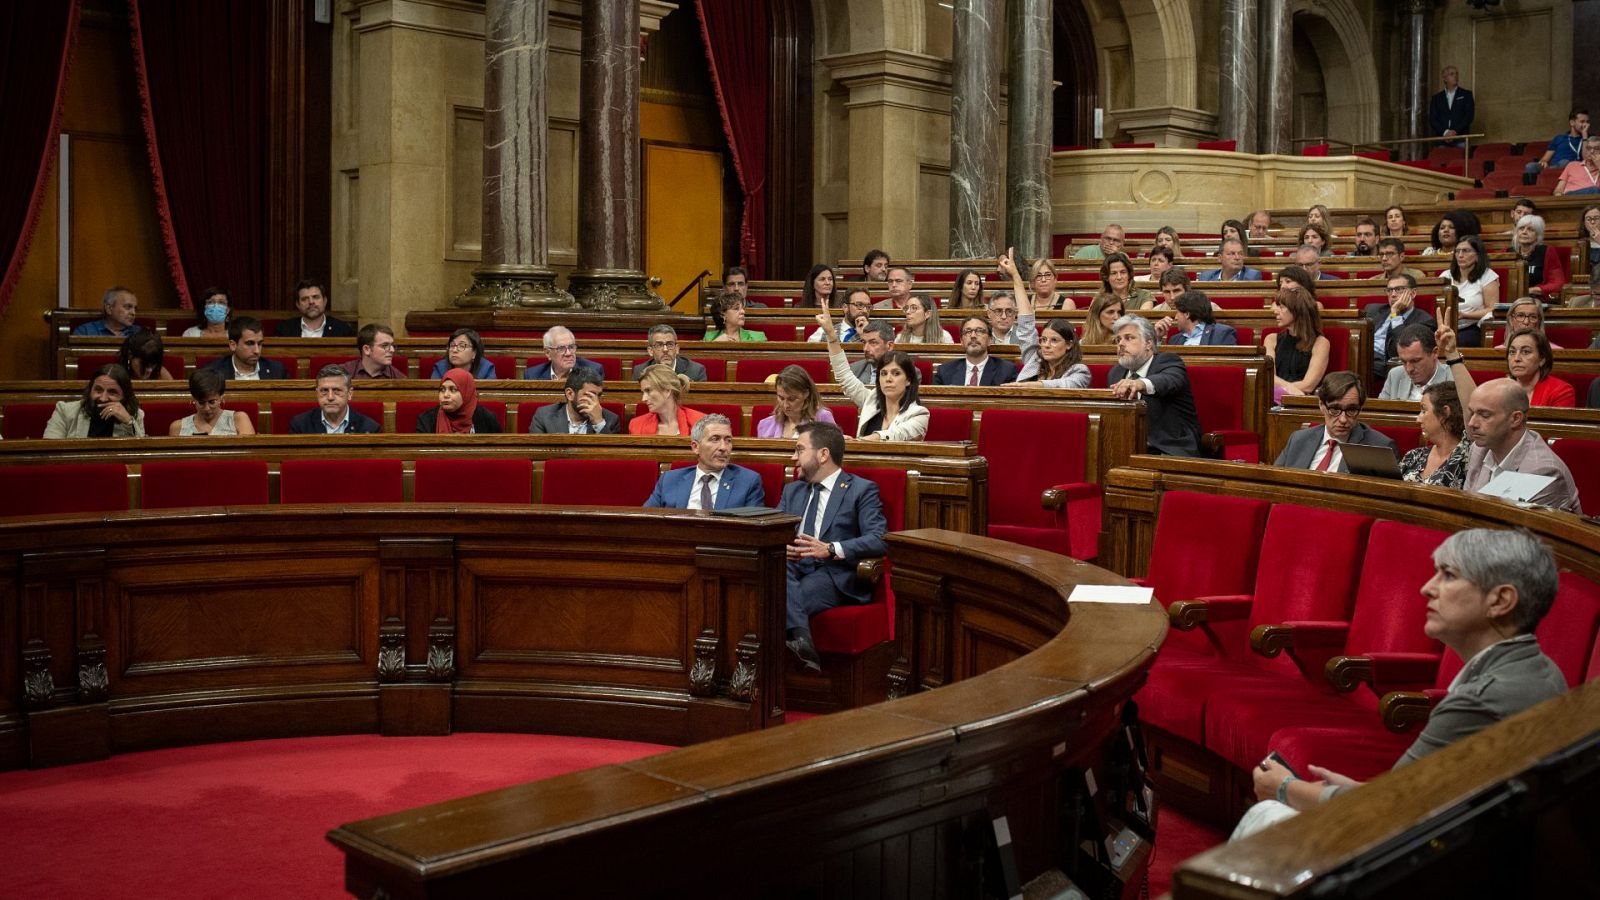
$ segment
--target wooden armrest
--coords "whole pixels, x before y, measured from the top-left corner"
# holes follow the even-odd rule
[[[1040,499],[1041,507],[1044,509],[1053,511],[1062,509],[1066,502],[1066,493],[1062,490],[1058,488],[1049,488],[1043,492]]]
[[[1331,686],[1337,691],[1347,693],[1353,691],[1362,683],[1371,684],[1373,680],[1373,662],[1370,657],[1360,656],[1337,656],[1329,659],[1325,666],[1325,675]]]
[[[1285,650],[1294,651],[1297,646],[1301,649],[1323,649],[1342,646],[1350,626],[1343,622],[1293,622],[1274,625],[1261,625],[1252,630],[1250,641],[1253,651],[1268,658],[1274,658]]]
[[[1187,632],[1207,622],[1218,622],[1242,619],[1248,617],[1252,598],[1246,595],[1228,595],[1173,602],[1168,609],[1169,619],[1173,627]]]
[[[1047,489],[1041,494],[1040,502],[1043,509],[1054,511],[1061,510],[1069,503],[1075,500],[1097,499],[1099,495],[1099,485],[1085,482],[1057,484]]]
[[[856,577],[873,584],[877,584],[882,579],[884,564],[884,559],[880,557],[859,559],[856,569]]]
[[[1383,696],[1380,702],[1379,712],[1387,729],[1395,733],[1404,733],[1427,720],[1435,701],[1428,694],[1419,692],[1392,692]]]

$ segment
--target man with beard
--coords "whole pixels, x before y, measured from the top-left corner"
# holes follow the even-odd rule
[[[1124,315],[1113,323],[1118,363],[1108,372],[1108,384],[1114,397],[1125,400],[1142,398],[1147,406],[1148,453],[1198,457],[1200,426],[1186,368],[1178,354],[1158,351],[1155,329],[1148,319],[1134,315]]]
[[[724,415],[712,413],[696,421],[690,431],[691,449],[696,457],[696,466],[673,469],[661,475],[644,507],[707,510],[765,506],[764,489],[760,476],[752,470],[730,463],[733,446],[733,434],[730,420]]]
[[[1014,363],[989,356],[991,329],[988,317],[974,315],[963,320],[961,333],[965,356],[965,360],[954,360],[936,367],[932,384],[940,386],[995,386],[1015,382],[1019,371]]]

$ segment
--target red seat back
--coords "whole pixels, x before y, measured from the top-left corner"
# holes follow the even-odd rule
[[[1556,601],[1535,631],[1541,650],[1559,666],[1570,687],[1583,682],[1588,670],[1593,669],[1592,652],[1600,622],[1600,587],[1585,577],[1569,572],[1561,572]]]
[[[925,440],[943,442],[962,442],[971,440],[973,417],[973,410],[945,407],[930,407],[929,424]]]
[[[150,402],[139,405],[145,415],[145,433],[152,436],[163,436],[168,434],[171,424],[195,412],[193,403],[171,402]]]
[[[1045,490],[1057,484],[1085,482],[1088,414],[1080,413],[990,409],[981,418],[978,450],[989,461],[989,523],[1044,528],[1056,527],[1056,514],[1041,507],[1040,498]]]
[[[545,504],[625,506],[640,507],[649,497],[658,478],[659,469],[655,461],[645,460],[552,459],[545,462],[540,502]]]
[[[280,500],[284,503],[395,503],[403,501],[403,465],[399,459],[362,459],[358,460],[285,460],[280,467]]]
[[[268,503],[268,467],[264,461],[227,459],[223,460],[187,460],[144,463],[140,473],[142,508],[149,509],[208,506],[263,505]]]
[[[1153,588],[1155,598],[1164,605],[1201,596],[1250,593],[1254,581],[1263,531],[1271,504],[1264,500],[1174,491],[1162,493],[1146,581]],[[1167,643],[1195,652],[1213,653],[1217,650],[1209,631],[1186,632],[1173,629],[1168,632]]]
[[[1578,491],[1580,503],[1585,514],[1591,516],[1600,515],[1600,439],[1562,438],[1551,444],[1551,448],[1567,466],[1571,473]]]
[[[55,403],[9,403],[4,409],[3,436],[5,440],[40,439],[55,409]]]
[[[414,499],[421,502],[529,504],[532,498],[532,462],[523,459],[430,458],[420,458],[415,463]]]
[[[1249,626],[1297,621],[1348,621],[1372,521],[1371,517],[1325,509],[1280,503],[1270,511],[1262,543],[1253,593],[1254,599],[1248,621]],[[1292,660],[1285,658],[1267,659],[1251,654],[1252,662],[1281,674],[1293,675],[1297,671]]]
[[[1432,552],[1449,536],[1448,532],[1382,519],[1373,524],[1367,540],[1346,647],[1348,653],[1357,655],[1375,652],[1438,652],[1441,647],[1423,633],[1426,615],[1426,602],[1419,590],[1433,575]],[[1360,700],[1375,708],[1378,697],[1363,689]]]
[[[835,405],[827,407],[834,417],[835,422],[847,437],[855,435],[859,424],[859,409],[852,404],[847,403],[842,405]]]
[[[827,357],[821,356],[790,359],[744,358],[739,360],[736,369],[737,381],[743,383],[760,383],[790,365],[797,365],[804,369],[814,382],[821,384],[829,383],[833,381]]]
[[[1213,366],[1189,366],[1187,369],[1202,431],[1235,430],[1243,428],[1244,412],[1245,369],[1241,367]]]
[[[98,463],[0,467],[0,516],[19,516],[52,514],[126,511],[129,507],[126,467],[121,464]]]
[[[906,526],[905,515],[907,507],[907,473],[903,470],[868,468],[852,469],[852,473],[876,483],[878,487],[888,531],[895,532],[903,530]],[[890,580],[889,561],[885,559],[885,572],[873,599],[882,602],[884,607],[886,633],[891,640],[894,636],[895,614],[895,602]]]
[[[1420,427],[1382,424],[1370,426],[1375,430],[1395,441],[1397,456],[1401,456],[1420,445],[1421,438]]]

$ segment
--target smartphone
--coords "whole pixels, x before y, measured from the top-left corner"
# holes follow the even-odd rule
[[[1301,777],[1282,755],[1274,750],[1269,752],[1268,759],[1276,763],[1286,769],[1289,773],[1297,778]]]

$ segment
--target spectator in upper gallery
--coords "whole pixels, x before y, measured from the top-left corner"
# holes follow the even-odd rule
[[[127,336],[118,352],[118,362],[127,369],[134,380],[170,381],[175,379],[165,367],[164,343],[160,335],[153,331],[143,330]]]
[[[766,438],[793,438],[798,426],[811,421],[835,422],[832,412],[821,405],[821,397],[815,383],[805,369],[797,365],[788,365],[773,377],[775,403],[772,413],[757,423],[756,436]]]
[[[479,405],[475,379],[464,369],[454,368],[445,372],[439,381],[438,405],[420,414],[416,420],[415,433],[458,434],[502,433],[503,429],[496,415],[488,409]]]
[[[67,439],[113,437],[145,437],[144,412],[139,406],[128,371],[121,365],[113,363],[102,366],[91,375],[80,399],[58,402],[43,432],[44,439]]]
[[[1410,324],[1399,328],[1391,338],[1400,364],[1390,369],[1378,399],[1410,401],[1418,400],[1426,389],[1435,384],[1448,382],[1451,378],[1448,367],[1440,364],[1436,354],[1437,346],[1434,327],[1430,317],[1425,324]]]
[[[1340,445],[1350,443],[1394,449],[1396,445],[1392,439],[1360,422],[1359,418],[1367,396],[1360,378],[1351,372],[1342,371],[1329,374],[1315,390],[1325,423],[1320,427],[1300,429],[1291,435],[1286,445],[1274,462],[1275,466],[1348,474],[1349,470],[1344,461]]]
[[[1429,121],[1432,134],[1437,136],[1452,137],[1470,132],[1475,115],[1474,101],[1471,91],[1459,86],[1459,71],[1454,65],[1446,65],[1441,72],[1443,89],[1429,100]],[[1443,144],[1447,146],[1459,145],[1459,140]]]
[[[648,369],[656,365],[668,366],[673,372],[686,376],[690,381],[707,381],[708,375],[704,365],[680,356],[679,345],[675,330],[669,325],[662,323],[651,327],[647,333],[647,350],[651,359],[635,364],[631,373],[633,380],[640,380]]]
[[[195,337],[226,338],[232,314],[231,297],[227,291],[219,287],[207,287],[199,296],[203,297],[200,323],[186,329],[181,336],[186,338]]]
[[[1393,237],[1403,239],[1406,235],[1408,224],[1406,214],[1403,208],[1397,205],[1392,205],[1385,209],[1385,225],[1382,233],[1384,237]]]
[[[1338,280],[1340,276],[1320,270],[1320,261],[1326,254],[1319,253],[1318,249],[1313,245],[1305,244],[1296,249],[1293,257],[1296,265],[1307,271],[1315,280]]]
[[[869,291],[863,287],[853,287],[848,291],[846,307],[840,329],[841,342],[851,343],[863,340],[864,329],[870,319],[873,303]],[[808,342],[822,342],[826,338],[821,328],[816,328],[807,338]]]
[[[1329,256],[1334,255],[1331,246],[1332,235],[1329,229],[1320,223],[1308,222],[1297,233],[1298,246],[1309,246],[1320,256]]]
[[[1248,240],[1260,240],[1270,238],[1271,216],[1266,210],[1261,209],[1252,212],[1248,219],[1249,229]]]
[[[350,375],[342,365],[330,364],[322,368],[317,374],[315,386],[318,408],[305,411],[292,419],[288,427],[291,434],[375,434],[381,431],[381,424],[351,408],[350,401],[353,394],[353,385]]]
[[[1175,312],[1172,317],[1164,318],[1154,323],[1158,336],[1164,337],[1167,344],[1177,346],[1236,346],[1238,342],[1236,329],[1231,325],[1216,322],[1211,302],[1203,292],[1196,290],[1181,295],[1175,302]]]
[[[603,408],[604,382],[602,374],[591,369],[575,367],[566,375],[563,401],[538,408],[534,413],[528,433],[543,434],[620,434],[620,420],[617,414]]]
[[[396,349],[394,333],[388,326],[375,323],[370,323],[361,329],[357,336],[358,358],[342,364],[345,371],[353,378],[396,379],[407,379],[407,375],[392,364]]]
[[[226,387],[226,378],[217,370],[210,368],[200,368],[191,373],[188,384],[195,410],[193,414],[172,422],[169,428],[168,436],[246,436],[256,434],[256,430],[247,413],[225,409],[222,405]]]
[[[665,364],[655,364],[646,369],[639,381],[642,402],[648,408],[647,412],[633,417],[628,424],[628,433],[636,435],[688,435],[690,427],[706,413],[682,406],[682,398],[689,390],[692,381],[684,374],[675,372]]]
[[[1321,328],[1320,314],[1313,298],[1304,291],[1296,289],[1280,289],[1274,297],[1271,307],[1277,324],[1282,330],[1264,337],[1263,346],[1265,355],[1273,360],[1275,374],[1274,401],[1280,401],[1284,395],[1307,395],[1317,388],[1327,368],[1331,344]]]
[[[1541,172],[1552,167],[1562,171],[1567,164],[1581,159],[1582,143],[1589,136],[1590,124],[1590,114],[1586,109],[1574,108],[1569,114],[1569,125],[1566,131],[1553,137],[1548,143],[1545,153],[1538,159],[1527,164],[1524,171],[1525,181],[1529,184]]]
[[[357,336],[356,329],[350,324],[326,314],[331,297],[325,284],[314,279],[303,279],[296,285],[296,307],[300,314],[299,319],[291,318],[278,322],[273,336],[291,338],[301,337],[312,338],[348,338]]]
[[[1354,232],[1354,247],[1351,255],[1365,257],[1375,255],[1378,247],[1378,225],[1371,217],[1363,216],[1357,222]]]
[[[259,320],[249,316],[236,316],[229,325],[228,355],[212,361],[205,368],[213,369],[228,380],[278,380],[286,377],[285,367],[277,361],[263,357],[264,344],[263,325]]]
[[[523,380],[563,380],[575,369],[587,369],[603,377],[604,367],[599,363],[579,356],[577,341],[574,334],[565,326],[555,325],[547,329],[541,339],[547,359],[542,364],[526,366]]]
[[[1262,281],[1263,275],[1258,269],[1248,268],[1244,265],[1245,253],[1244,244],[1236,239],[1222,242],[1218,255],[1220,267],[1203,272],[1198,276],[1198,281]]]
[[[823,299],[831,300],[838,283],[834,268],[826,264],[820,263],[812,267],[806,278],[804,293],[794,301],[794,308],[811,308],[818,307]],[[888,280],[884,278],[877,281]]]
[[[707,331],[704,337],[705,341],[732,342],[766,342],[768,337],[765,333],[744,328],[746,303],[743,298],[733,292],[725,292],[717,298],[713,317],[717,326]]]
[[[430,378],[442,378],[449,369],[462,369],[468,372],[476,379],[496,379],[500,377],[494,363],[486,357],[483,341],[476,331],[470,328],[458,328],[451,335],[447,342],[445,358],[438,360],[433,368]]]
[[[1566,165],[1562,171],[1561,177],[1553,189],[1553,193],[1558,196],[1590,195],[1600,193],[1600,136],[1591,136],[1584,141],[1582,158]]]
[[[1073,259],[1103,259],[1107,254],[1122,251],[1125,241],[1125,230],[1121,225],[1112,223],[1106,226],[1097,244],[1086,245],[1078,249],[1073,255]]]
[[[142,329],[135,321],[138,310],[138,297],[127,287],[115,286],[106,290],[102,297],[103,318],[81,324],[72,331],[74,335],[92,337],[126,337]]]
[[[670,469],[661,474],[650,496],[643,505],[652,508],[670,508],[703,511],[765,506],[764,487],[760,475],[753,470],[731,463],[734,442],[731,422],[725,415],[712,413],[701,418],[690,428],[690,445],[697,465]]]
[[[888,271],[891,261],[889,255],[880,249],[872,249],[863,257],[861,281],[870,282],[885,282],[888,278]]]

